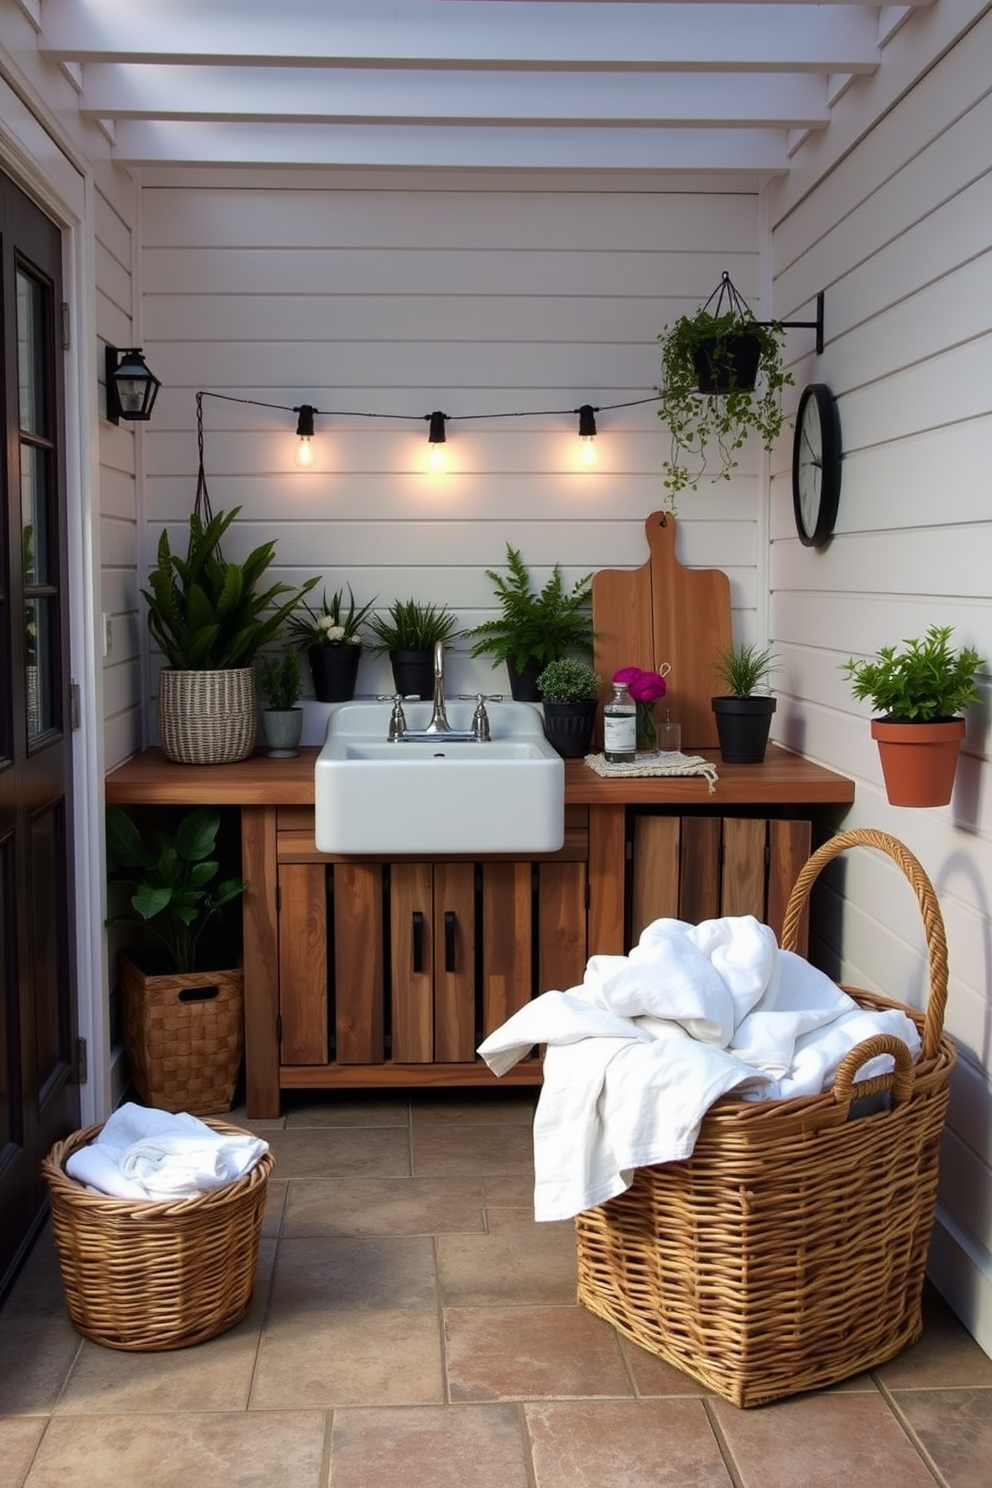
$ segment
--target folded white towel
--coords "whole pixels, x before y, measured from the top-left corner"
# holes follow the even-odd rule
[[[843,1056],[858,1043],[878,1032],[894,1033],[917,1055],[921,1044],[915,1023],[899,1010],[863,1010],[838,986],[802,958],[778,948],[773,931],[749,915],[708,921],[695,926],[667,918],[649,924],[629,957],[601,955],[590,957],[582,986],[544,993],[515,1013],[480,1045],[479,1052],[496,1074],[503,1074],[535,1045],[546,1045],[543,1085],[534,1121],[535,1217],[540,1220],[565,1219],[629,1188],[636,1167],[690,1156],[706,1109],[720,1096],[735,1089],[743,1099],[764,1100],[818,1093],[828,1087]],[[892,1058],[883,1054],[858,1071],[860,1080],[892,1068]]]
[[[169,1113],[127,1102],[110,1115],[94,1142],[72,1153],[65,1164],[68,1176],[109,1195],[126,1199],[167,1200],[207,1193],[237,1180],[252,1168],[268,1149],[268,1143],[247,1133],[221,1134],[188,1113]]]

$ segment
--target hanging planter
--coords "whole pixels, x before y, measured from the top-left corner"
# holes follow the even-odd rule
[[[680,317],[658,336],[662,351],[662,385],[656,389],[659,395],[658,415],[671,434],[670,458],[664,463],[664,484],[673,501],[680,490],[695,489],[705,474],[712,480],[730,479],[740,450],[753,432],[770,452],[784,425],[781,391],[794,380],[782,364],[783,325],[758,321],[725,272],[717,289],[696,313]]]
[[[849,658],[842,666],[852,684],[854,698],[870,699],[876,712],[885,715],[871,722],[871,733],[878,745],[886,791],[890,804],[902,806],[941,806],[950,802],[965,722],[956,714],[979,697],[974,673],[985,663],[975,648],[967,646],[956,651],[949,646],[953,627],[931,625],[923,637],[904,640],[900,651],[894,646],[883,646],[872,659]]]

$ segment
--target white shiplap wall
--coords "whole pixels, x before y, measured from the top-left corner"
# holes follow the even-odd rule
[[[888,807],[865,705],[854,703],[839,663],[942,622],[955,626],[955,640],[992,657],[992,510],[989,499],[992,428],[992,13],[979,19],[967,37],[932,67],[941,16],[928,13],[906,25],[887,50],[885,76],[849,90],[827,140],[810,141],[796,156],[794,176],[769,193],[775,314],[786,316],[819,289],[826,289],[826,350],[797,380],[826,381],[838,397],[845,451],[838,531],[827,551],[804,550],[794,536],[785,445],[776,465],[771,504],[770,625],[773,644],[785,658],[783,732],[790,743],[858,780],[857,800],[847,824],[880,826],[915,851],[937,888],[947,928],[951,974],[946,1023],[960,1050],[943,1153],[940,1212],[930,1263],[937,1284],[992,1353],[992,771],[989,759],[990,679],[985,668],[982,703],[971,710],[953,801],[941,810],[917,811]],[[829,879],[845,900],[838,944],[819,949],[828,961],[839,963],[844,981],[921,1003],[927,993],[922,930],[913,895],[887,860],[865,851]]]
[[[415,598],[447,603],[465,628],[494,613],[486,568],[503,565],[507,541],[520,549],[539,586],[557,561],[569,583],[592,569],[645,562],[644,520],[666,504],[660,474],[666,444],[653,399],[660,368],[656,336],[666,321],[709,296],[725,268],[759,309],[758,196],[717,179],[686,186],[646,177],[470,177],[459,174],[239,176],[149,177],[142,191],[142,306],[146,351],[164,385],[146,441],[147,559],[163,525],[180,540],[196,487],[195,394],[199,388],[287,408],[306,401],[334,414],[317,418],[317,468],[303,475],[292,466],[295,419],[288,411],[204,398],[206,467],[214,510],[242,504],[234,551],[275,534],[280,575],[294,581],[319,572],[331,590],[350,582],[359,601]],[[750,636],[759,626],[754,523],[761,451],[749,449],[736,482],[707,487],[681,503],[680,553],[687,564],[724,567],[731,574],[737,627]],[[448,666],[452,688],[506,690],[506,680],[459,643]],[[580,467],[575,408],[586,400],[600,407],[597,468]],[[428,476],[425,413],[449,413],[447,474]],[[388,683],[388,662],[365,655],[358,690],[382,691]],[[490,418],[479,415],[561,409],[562,416]]]

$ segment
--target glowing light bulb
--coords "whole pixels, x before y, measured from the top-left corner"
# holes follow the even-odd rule
[[[312,405],[304,404],[293,410],[298,412],[298,423],[296,433],[298,442],[294,457],[294,462],[299,469],[311,469],[315,460],[315,452],[312,442],[314,434],[314,415],[317,410]]]
[[[589,468],[595,464],[597,456],[595,441],[597,430],[595,418],[595,409],[590,404],[583,404],[577,411],[579,415],[579,434],[581,449],[581,457],[584,465]]]
[[[299,469],[309,469],[313,466],[315,459],[315,452],[312,440],[308,437],[300,437],[294,456],[294,462]]]
[[[595,440],[592,436],[585,436],[580,439],[581,451],[581,458],[584,465],[588,468],[592,467],[596,464],[597,454]]]
[[[447,465],[445,449],[446,441],[446,416],[443,412],[435,411],[429,417],[429,440],[428,467],[431,472],[438,473],[445,471]]]

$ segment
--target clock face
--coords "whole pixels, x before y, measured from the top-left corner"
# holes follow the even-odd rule
[[[835,400],[825,384],[811,384],[803,391],[796,417],[792,471],[794,512],[798,535],[805,546],[821,546],[829,540],[835,524],[840,490],[841,442]]]

